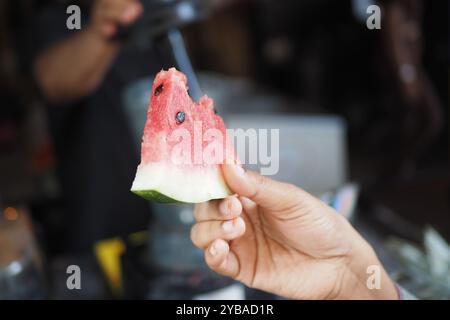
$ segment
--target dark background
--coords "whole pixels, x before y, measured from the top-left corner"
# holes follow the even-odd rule
[[[182,31],[195,69],[248,80],[276,93],[300,102],[288,112],[338,114],[345,118],[348,126],[350,179],[359,182],[362,188],[360,206],[362,213],[369,216],[379,206],[391,208],[400,217],[418,229],[430,224],[450,241],[450,215],[449,68],[448,1],[382,1],[377,3],[388,10],[394,5],[409,6],[413,3],[420,4],[418,18],[413,19],[419,28],[421,46],[414,54],[420,57],[421,80],[416,89],[420,97],[413,101],[405,93],[398,75],[398,65],[394,62],[392,46],[407,40],[393,36],[397,26],[385,24],[386,20],[383,15],[382,30],[368,30],[364,22],[355,18],[351,1],[317,0],[277,0],[249,1],[220,1],[208,18],[185,27]],[[36,87],[31,74],[27,51],[31,47],[40,45],[27,36],[32,21],[41,10],[50,4],[67,2],[61,1],[16,0],[0,2],[0,195],[6,206],[28,205],[49,256],[66,252],[63,237],[65,221],[59,213],[64,207],[57,168],[58,156],[55,152],[46,112],[47,107]],[[396,226],[382,224],[382,231],[389,232]],[[415,241],[417,237],[403,230],[396,230]]]

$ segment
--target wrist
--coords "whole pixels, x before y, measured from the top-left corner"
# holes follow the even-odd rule
[[[111,47],[111,48],[119,46],[118,45],[118,43],[112,40],[114,34],[110,32],[104,32],[106,31],[102,29],[102,26],[97,23],[90,22],[86,28],[85,30],[86,34],[87,34],[94,39],[99,43],[100,43],[106,47]]]
[[[399,299],[398,291],[376,255],[372,247],[363,239],[358,234],[359,241],[353,242],[356,244],[352,249],[348,256],[345,275],[342,280],[342,288],[339,294],[339,299],[370,299],[393,300]]]

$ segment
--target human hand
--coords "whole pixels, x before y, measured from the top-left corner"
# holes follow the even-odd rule
[[[191,229],[191,239],[196,246],[205,250],[205,261],[212,270],[240,281],[250,287],[259,289],[289,298],[298,299],[398,299],[397,291],[369,244],[356,232],[346,219],[337,214],[333,209],[311,195],[292,185],[274,181],[252,172],[246,172],[238,165],[224,165],[223,169],[226,182],[237,195],[220,200],[211,201],[197,205],[194,212],[197,223]],[[381,285],[380,289],[369,289],[367,285],[367,268],[372,265],[378,266],[380,271]]]
[[[96,0],[92,9],[92,17],[90,26],[93,31],[105,39],[109,39],[115,35],[119,26],[127,26],[136,21],[143,12],[143,5],[137,0]]]

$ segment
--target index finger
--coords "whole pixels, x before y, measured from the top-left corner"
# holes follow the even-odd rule
[[[216,200],[212,200],[207,202],[201,203],[196,205],[194,211],[194,216],[197,222],[210,221],[231,220],[239,216],[242,212],[242,205],[236,196],[231,196],[224,199]]]

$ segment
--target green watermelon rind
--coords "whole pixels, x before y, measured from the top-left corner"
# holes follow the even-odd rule
[[[154,201],[159,203],[170,204],[190,204],[202,202],[204,201],[194,201],[196,202],[183,201],[172,198],[156,190],[131,190],[133,193],[147,200]],[[227,196],[231,196],[233,193],[229,192],[226,196],[216,198],[211,198],[205,201],[222,199],[226,197]]]
[[[226,198],[232,194],[225,182],[219,167],[199,168],[195,170],[191,170],[168,163],[157,163],[143,164],[141,163],[138,167],[131,191],[137,195],[146,199],[162,203],[198,203],[205,202],[210,200]],[[173,181],[177,182],[175,185]]]
[[[187,202],[180,201],[165,195],[156,190],[131,190],[132,192],[141,197],[147,200],[156,201],[154,202],[170,204],[171,203],[175,204],[180,203],[185,203]]]

